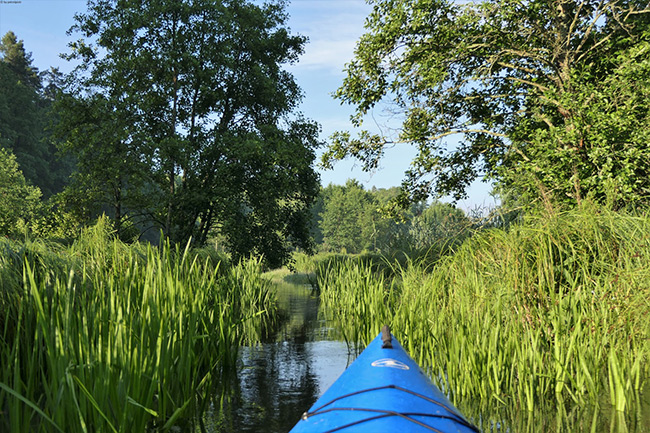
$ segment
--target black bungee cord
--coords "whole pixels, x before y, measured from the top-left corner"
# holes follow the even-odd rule
[[[337,431],[365,422],[391,416],[397,416],[412,422],[435,432],[442,433],[437,429],[427,425],[411,417],[414,416],[424,416],[434,418],[448,419],[467,427],[478,433],[481,433],[477,428],[461,417],[457,413],[447,406],[426,396],[396,385],[387,385],[379,387],[370,388],[354,392],[339,396],[333,399],[310,412],[305,412],[302,417],[302,420],[306,420],[310,417],[324,413],[336,411],[360,411],[380,413],[381,415],[360,420],[341,426],[323,433],[328,433]],[[402,413],[386,410],[362,408],[335,408],[323,409],[339,400],[352,396],[382,389],[394,389],[411,394],[440,407],[453,415],[445,415],[421,413]]]

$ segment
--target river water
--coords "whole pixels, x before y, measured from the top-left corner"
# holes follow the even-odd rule
[[[237,375],[229,379],[222,397],[216,399],[202,417],[202,425],[199,431],[213,433],[257,432],[272,433],[287,433],[296,423],[300,417],[339,376],[356,357],[356,353],[350,350],[345,342],[337,339],[334,325],[325,321],[319,313],[319,301],[308,286],[278,284],[278,301],[282,316],[279,324],[268,338],[257,346],[241,348]],[[650,433],[650,392],[646,394],[629,414],[612,412],[606,402],[597,409],[570,409],[560,412],[555,407],[549,412],[532,414],[525,411],[477,415],[474,419],[483,432],[507,433],[516,432],[540,433],[571,432]],[[460,408],[468,415],[474,412],[470,406],[460,404]]]
[[[290,284],[279,284],[277,293],[281,317],[280,323],[269,337],[257,346],[241,348],[237,377],[230,382],[230,388],[221,401],[213,403],[214,409],[208,410],[203,417],[204,431],[219,433],[252,432],[286,433],[297,423],[300,417],[339,376],[355,358],[356,354],[350,352],[346,343],[336,339],[334,328],[319,315],[319,301],[309,286]]]

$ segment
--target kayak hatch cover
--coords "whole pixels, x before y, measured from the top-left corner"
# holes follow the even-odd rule
[[[366,348],[298,422],[289,433],[370,432],[401,432],[476,433],[480,431],[465,419],[462,415],[430,380],[391,334],[386,325],[381,332]]]

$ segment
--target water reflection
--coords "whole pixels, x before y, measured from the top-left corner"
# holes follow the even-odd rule
[[[288,432],[299,418],[336,379],[351,362],[345,342],[327,340],[332,328],[318,315],[319,301],[306,286],[284,285],[278,288],[278,298],[282,314],[279,325],[263,343],[257,346],[242,348],[236,376],[224,383],[223,397],[204,413],[201,430],[220,433],[243,432]]]

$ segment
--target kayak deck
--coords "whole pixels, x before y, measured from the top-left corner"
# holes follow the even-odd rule
[[[368,346],[340,377],[306,413],[291,431],[291,433],[362,432],[393,432],[397,431],[412,432],[467,433],[480,431],[471,425],[421,370],[396,340],[386,330],[383,343],[381,334],[371,342]]]

